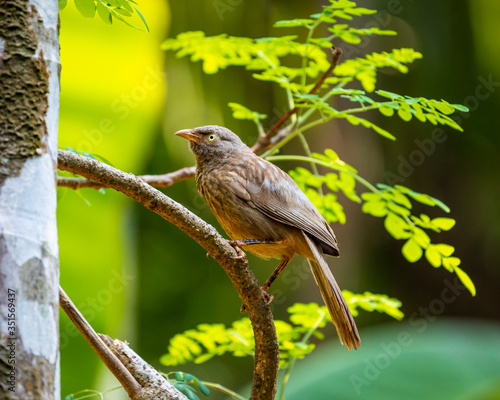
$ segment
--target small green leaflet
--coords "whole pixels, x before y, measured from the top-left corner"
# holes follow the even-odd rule
[[[256,122],[261,119],[265,119],[268,115],[258,113],[250,110],[247,108],[237,103],[231,102],[233,103],[228,103],[228,106],[232,109],[233,113],[233,117],[236,119],[251,120],[255,122]]]
[[[95,0],[74,0],[75,5],[77,9],[81,14],[83,16],[87,18],[93,18],[95,15],[96,9],[96,5],[94,1]]]
[[[144,17],[135,6],[136,3],[132,0],[74,0],[75,6],[82,16],[89,18],[93,18],[97,12],[102,21],[107,24],[112,24],[113,20],[113,17],[138,30],[143,30],[127,21],[132,17],[135,11],[141,20],[148,33],[149,31],[149,27]],[[59,0],[59,9],[62,10],[67,6],[67,0]]]

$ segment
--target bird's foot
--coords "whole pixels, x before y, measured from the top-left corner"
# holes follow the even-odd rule
[[[237,253],[237,256],[231,258],[236,259],[241,259],[246,258],[246,254],[243,251],[240,246],[242,246],[244,245],[244,241],[238,240],[229,240],[228,243],[234,248]]]
[[[246,255],[241,248],[241,247],[258,244],[269,244],[278,243],[274,241],[267,239],[261,240],[263,239],[242,239],[240,240],[229,240],[228,243],[235,249],[238,254],[234,259],[239,259],[244,258],[247,256]]]
[[[266,306],[270,304],[274,298],[274,296],[270,294],[262,287],[261,286],[262,293],[264,296],[265,300],[265,304]],[[240,312],[243,313],[246,311],[246,307],[244,303],[240,308]]]

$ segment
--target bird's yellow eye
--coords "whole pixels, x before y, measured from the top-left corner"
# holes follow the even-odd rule
[[[208,136],[208,141],[212,142],[216,140],[216,135],[214,134],[212,134]]]

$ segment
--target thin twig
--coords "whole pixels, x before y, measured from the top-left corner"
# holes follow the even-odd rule
[[[137,176],[153,187],[160,187],[165,188],[183,180],[189,179],[195,175],[195,167],[187,167],[168,173],[160,175],[145,175]],[[67,187],[72,189],[89,188],[97,189],[104,188],[103,185],[86,178],[78,177],[65,177],[59,176],[57,179],[57,185],[60,187]]]
[[[60,286],[59,293],[60,305],[73,323],[108,368],[118,380],[132,400],[142,391],[142,387],[98,335],[75,306]]]
[[[233,247],[211,226],[181,205],[137,177],[119,170],[96,160],[78,155],[73,152],[58,150],[58,168],[64,170],[81,175],[102,185],[117,190],[134,199],[166,220],[172,223],[200,244],[223,268],[231,280],[245,306],[252,324],[255,338],[255,357],[253,386],[250,399],[269,400],[274,398],[276,387],[279,357],[279,352],[273,316],[257,280],[249,267],[247,259],[234,259],[237,254]]]
[[[293,115],[299,111],[300,107],[296,106],[294,108],[289,110],[268,130],[264,136],[259,137],[259,139],[252,149],[256,154],[261,154],[269,148],[272,144],[271,139],[279,133],[278,140],[276,142],[282,139],[288,133],[286,129],[280,129],[290,118]],[[329,77],[337,65],[343,50],[332,45],[331,51],[333,56],[329,67],[318,80],[313,88],[309,92],[309,94],[315,94],[320,89],[327,77]]]

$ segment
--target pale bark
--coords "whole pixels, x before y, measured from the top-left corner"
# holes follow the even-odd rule
[[[60,399],[58,333],[58,246],[56,220],[56,183],[57,135],[59,94],[58,0],[1,0],[0,5],[0,399]]]

